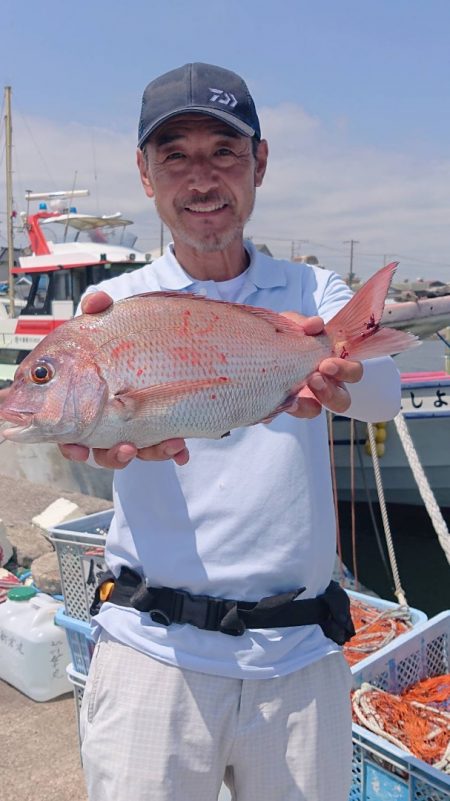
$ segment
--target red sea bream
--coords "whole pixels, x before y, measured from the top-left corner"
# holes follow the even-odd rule
[[[1,432],[5,438],[26,443],[44,442],[77,443],[106,449],[124,440],[141,448],[174,437],[198,437],[219,438],[231,429],[264,421],[289,408],[297,392],[324,358],[334,356],[362,359],[399,352],[413,346],[417,339],[410,334],[378,327],[395,264],[391,264],[376,273],[326,326],[323,335],[306,336],[300,325],[270,310],[207,299],[182,293],[155,292],[118,301],[102,313],[76,316],[43,339],[18,367],[9,395],[0,410],[0,417],[14,425]]]

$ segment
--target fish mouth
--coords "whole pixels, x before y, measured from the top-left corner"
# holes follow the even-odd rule
[[[0,410],[0,418],[3,418],[3,424],[0,429],[0,434],[4,439],[13,440],[21,439],[24,433],[32,429],[33,427],[33,413],[29,412],[18,412],[10,410],[6,411]],[[11,422],[13,425],[9,427],[4,426]]]
[[[21,412],[15,410],[7,409],[0,409],[0,418],[3,418],[5,421],[10,422],[19,426],[25,424],[29,424],[33,416],[33,412],[29,411]]]

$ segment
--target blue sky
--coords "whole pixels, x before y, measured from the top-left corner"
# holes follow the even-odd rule
[[[400,258],[399,276],[413,278],[419,275],[450,280],[450,110],[450,3],[446,0],[316,0],[312,2],[248,0],[220,2],[131,0],[116,5],[105,0],[80,0],[75,4],[45,0],[31,4],[2,0],[1,84],[13,86],[15,201],[20,211],[25,187],[37,190],[69,188],[75,179],[91,189],[91,204],[101,204],[102,214],[119,210],[133,217],[143,250],[158,246],[160,224],[140,188],[134,165],[134,148],[140,100],[145,84],[158,74],[189,61],[206,61],[230,67],[245,76],[261,114],[263,132],[269,140],[271,161],[264,187],[259,190],[256,209],[246,231],[258,241],[265,239],[276,256],[314,251],[327,266],[348,270],[348,239],[355,239],[355,269],[365,278],[388,257]],[[5,236],[4,215],[0,217],[0,244]]]

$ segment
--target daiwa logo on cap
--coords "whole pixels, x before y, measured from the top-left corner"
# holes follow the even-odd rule
[[[209,86],[209,90],[213,93],[209,99],[209,102],[218,102],[232,108],[236,106],[238,102],[233,94],[225,92],[225,90],[215,89]]]

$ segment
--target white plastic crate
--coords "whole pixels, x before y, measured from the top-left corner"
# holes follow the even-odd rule
[[[67,676],[69,681],[73,687],[77,726],[78,738],[80,742],[80,713],[86,682],[86,676],[78,672],[71,662],[66,669]]]
[[[65,630],[71,654],[73,667],[77,672],[83,675],[87,675],[95,645],[94,641],[91,635],[91,627],[89,622],[70,617],[60,608],[55,616],[55,624],[64,628]]]
[[[394,602],[385,600],[376,596],[361,593],[347,589],[346,591],[350,598],[372,606],[381,612],[385,612],[396,610],[400,608],[399,604]],[[392,643],[396,643],[404,637],[410,634],[410,630],[395,638],[392,642],[366,657],[351,667],[352,673],[363,670],[371,664],[386,647],[390,647]],[[409,607],[412,629],[427,621],[427,615],[422,611],[412,607]]]
[[[112,509],[102,512],[82,517],[64,524],[62,527],[55,527],[49,530],[49,537],[54,545],[57,552],[66,612],[71,617],[86,621],[90,621],[90,614],[89,610],[93,599],[99,573],[105,570],[104,555],[105,536],[96,532],[100,530],[108,530],[113,514]]]
[[[450,776],[418,759],[355,723],[353,729],[354,742],[353,781],[350,801],[442,801],[450,799]],[[363,682],[367,682],[385,691],[396,694],[425,678],[441,675],[450,670],[450,611],[444,611],[398,638],[381,650],[370,660],[355,666],[353,673],[354,688],[360,687]]]

